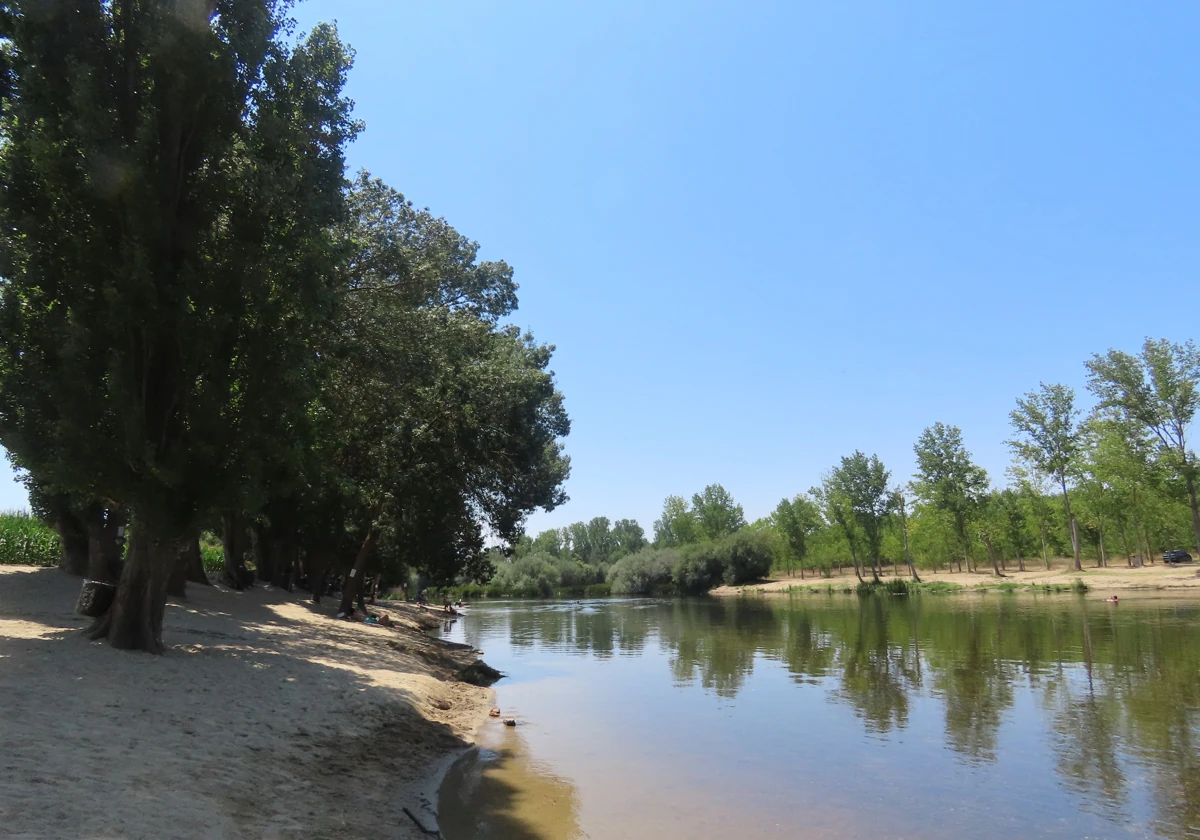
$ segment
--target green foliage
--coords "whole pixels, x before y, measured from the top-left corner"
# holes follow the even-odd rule
[[[490,597],[551,597],[561,589],[580,589],[602,582],[602,572],[571,557],[556,557],[548,553],[539,552],[497,563],[494,575],[485,588]]]
[[[773,558],[769,542],[764,534],[745,531],[740,531],[726,537],[715,544],[721,561],[723,582],[728,585],[738,585],[768,577],[773,564]]]
[[[947,516],[957,541],[956,552],[968,557],[970,542],[968,532],[970,523],[977,513],[987,491],[989,480],[986,472],[972,461],[971,454],[965,447],[960,428],[938,422],[924,430],[914,447],[918,468],[912,487],[919,499]]]
[[[622,595],[650,595],[660,593],[664,587],[673,587],[673,572],[680,559],[678,552],[670,549],[647,548],[620,559],[608,570],[607,581],[613,594]]]
[[[712,484],[705,487],[701,493],[694,494],[692,498],[692,510],[701,539],[715,540],[734,533],[746,525],[742,506],[735,503],[728,491],[719,484]]]
[[[809,495],[801,493],[790,500],[782,499],[771,516],[772,524],[780,535],[784,548],[783,553],[787,569],[804,568],[809,554],[809,538],[823,525],[817,505]]]
[[[60,542],[58,534],[38,520],[22,512],[0,512],[0,565],[28,565],[46,567],[58,566],[60,558]]]
[[[699,525],[695,514],[683,497],[677,496],[668,496],[664,501],[662,515],[654,524],[655,537],[654,542],[655,546],[665,548],[679,547],[698,541],[700,534]]]
[[[206,573],[219,575],[225,570],[225,561],[223,549],[220,545],[209,542],[202,541],[200,545],[202,565]]]
[[[1074,473],[1081,448],[1080,412],[1076,406],[1074,391],[1067,386],[1059,384],[1047,385],[1043,383],[1038,391],[1032,392],[1017,400],[1017,408],[1010,413],[1010,419],[1017,437],[1008,442],[1016,457],[1029,464],[1038,472],[1065,486],[1068,477]]]

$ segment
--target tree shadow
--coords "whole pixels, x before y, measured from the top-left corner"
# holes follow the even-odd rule
[[[233,593],[193,586],[186,601],[169,606],[163,633],[168,652],[161,656],[115,650],[78,632],[89,620],[71,613],[79,582],[52,571],[0,577],[0,703],[7,723],[0,730],[0,820],[6,836],[48,838],[91,836],[216,837],[417,837],[400,807],[421,807],[396,795],[444,756],[469,746],[463,734],[473,728],[484,699],[481,688],[442,681],[475,658],[470,652],[438,649],[436,639],[313,617],[290,593]]]

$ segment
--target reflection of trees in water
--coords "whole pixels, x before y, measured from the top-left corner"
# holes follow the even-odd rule
[[[1168,838],[1194,836],[1200,829],[1200,763],[1196,724],[1200,709],[1200,608],[1123,604],[1117,609],[1077,599],[1028,600],[994,595],[972,600],[928,596],[921,598],[828,599],[809,597],[760,602],[740,600],[679,603],[662,635],[676,680],[700,679],[702,685],[730,697],[741,688],[757,654],[781,662],[800,684],[832,679],[837,684],[830,696],[850,705],[870,732],[883,733],[906,726],[912,694],[927,686],[943,706],[947,744],[968,763],[995,762],[1001,745],[1000,726],[1013,706],[1018,681],[1029,686],[1047,710],[1059,779],[1092,810],[1115,820],[1128,805],[1128,763],[1132,757],[1150,770],[1157,831]]]
[[[734,601],[696,599],[676,601],[669,621],[660,629],[661,643],[671,654],[670,662],[674,679],[680,683],[691,682],[698,677],[701,685],[723,697],[733,697],[753,670],[755,654],[766,647],[779,627],[774,616],[755,605]]]
[[[943,705],[946,742],[968,764],[996,761],[1002,720],[1011,712],[1018,682],[1027,686],[1046,711],[1059,780],[1092,811],[1118,820],[1128,805],[1128,781],[1146,771],[1130,772],[1131,759],[1148,768],[1158,834],[1179,839],[1200,833],[1200,763],[1197,733],[1200,705],[1200,608],[1125,604],[1116,609],[1079,599],[1028,599],[991,595],[978,598],[925,596],[852,599],[805,596],[786,600],[700,599],[665,602],[611,602],[593,609],[562,605],[475,613],[468,625],[468,641],[478,646],[484,636],[500,631],[516,646],[539,644],[565,647],[601,657],[639,652],[653,633],[668,654],[673,677],[680,683],[696,682],[723,697],[735,696],[753,670],[756,655],[779,662],[797,683],[833,684],[830,697],[851,707],[869,732],[881,734],[907,726],[914,692],[927,692]]]

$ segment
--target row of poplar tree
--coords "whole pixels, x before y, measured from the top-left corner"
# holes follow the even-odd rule
[[[1136,355],[1113,349],[1086,362],[1093,407],[1084,413],[1072,387],[1048,383],[1019,399],[1010,415],[1013,459],[1006,488],[993,489],[987,472],[973,461],[958,427],[939,422],[925,429],[914,446],[918,471],[906,486],[897,487],[879,458],[858,452],[844,458],[809,492],[781,502],[769,518],[757,524],[775,532],[784,567],[825,571],[848,556],[860,578],[864,570],[877,576],[885,563],[906,563],[915,577],[916,567],[977,570],[982,561],[998,575],[1010,561],[1023,571],[1028,560],[1049,568],[1053,554],[1067,554],[1074,569],[1082,569],[1085,552],[1105,566],[1111,556],[1124,555],[1124,563],[1153,562],[1158,550],[1200,545],[1200,506],[1197,499],[1198,464],[1188,436],[1200,402],[1200,354],[1193,343],[1149,339]]]
[[[283,0],[198,0],[175,3],[97,2],[0,2],[0,443],[24,472],[35,508],[59,527],[67,569],[115,587],[115,598],[91,632],[116,647],[160,651],[165,595],[190,580],[205,582],[195,538],[206,528],[222,533],[229,583],[246,585],[245,557],[253,557],[257,576],[280,583],[306,578],[315,592],[328,571],[347,573],[344,602],[353,599],[365,575],[416,569],[435,580],[484,573],[482,528],[512,541],[530,510],[561,504],[569,464],[560,444],[570,425],[548,366],[553,349],[501,322],[518,304],[510,266],[477,259],[477,245],[367,173],[347,178],[344,150],[362,129],[343,90],[354,56],[329,24],[297,37]],[[124,563],[116,563],[118,536],[128,526]]]
[[[925,429],[914,446],[917,470],[910,483],[899,484],[877,456],[856,452],[841,459],[812,490],[781,501],[768,517],[749,523],[729,492],[717,483],[690,497],[667,496],[650,542],[636,521],[599,518],[521,539],[514,556],[542,552],[606,569],[618,559],[647,547],[674,548],[717,539],[746,528],[769,535],[777,569],[821,574],[845,566],[878,578],[885,565],[906,565],[914,577],[918,568],[976,570],[982,565],[999,574],[1011,564],[1024,571],[1028,562],[1049,568],[1054,556],[1067,555],[1075,569],[1082,568],[1085,555],[1106,566],[1111,556],[1124,556],[1124,563],[1153,562],[1158,551],[1200,544],[1197,496],[1197,462],[1188,437],[1200,400],[1200,355],[1192,342],[1147,341],[1136,355],[1113,349],[1086,362],[1094,407],[1084,413],[1068,385],[1045,385],[1019,399],[1011,415],[1013,461],[1005,488],[994,488],[986,471],[974,462],[958,427],[938,422]]]

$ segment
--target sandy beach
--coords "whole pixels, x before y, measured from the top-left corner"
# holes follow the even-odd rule
[[[428,827],[437,825],[433,799],[442,774],[472,739],[492,700],[491,691],[454,680],[454,674],[477,658],[472,650],[448,646],[421,632],[435,619],[408,606],[381,607],[404,626],[397,630],[334,620],[334,602],[315,607],[300,594],[259,587],[243,592],[189,584],[187,599],[169,604],[163,630],[168,650],[162,657],[114,650],[79,633],[90,621],[72,613],[80,583],[57,570],[0,566],[0,835],[9,838],[213,838],[414,838],[423,836],[401,810],[406,806]]]
[[[1086,563],[1083,572],[1072,570],[1063,558],[1057,558],[1048,571],[1040,560],[1026,562],[1027,572],[1019,572],[1013,563],[1000,579],[993,575],[990,566],[976,573],[936,573],[918,570],[924,583],[946,583],[970,589],[986,589],[1008,584],[1020,587],[1070,587],[1076,579],[1082,580],[1092,592],[1102,593],[1132,590],[1168,590],[1181,594],[1200,595],[1200,564],[1165,565],[1161,563],[1135,568],[1126,567],[1123,558],[1113,560],[1110,566],[1101,569]],[[841,587],[857,585],[852,568],[846,568],[841,575],[835,573],[831,578],[777,574],[767,581],[739,586],[723,586],[711,591],[715,595],[735,595],[745,593],[780,594],[807,588],[824,591],[827,586]],[[884,580],[892,579],[892,566],[886,566]],[[901,568],[899,577],[907,580],[910,576]]]

